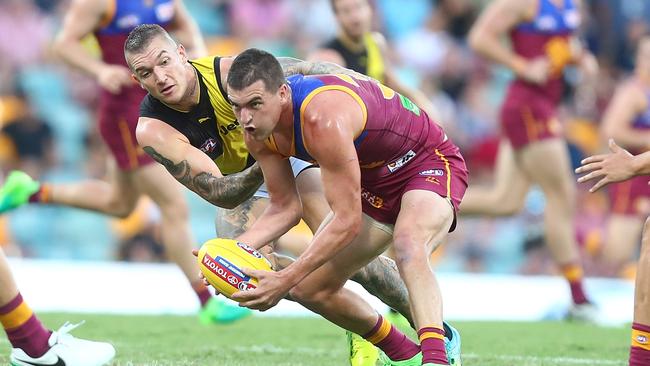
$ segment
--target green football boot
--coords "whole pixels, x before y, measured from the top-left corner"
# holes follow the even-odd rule
[[[231,323],[251,315],[252,311],[247,308],[234,305],[228,303],[223,300],[213,297],[203,306],[199,312],[199,320],[202,324],[207,325],[214,323],[223,324]]]
[[[14,209],[27,203],[30,197],[40,189],[40,183],[34,180],[28,175],[21,171],[12,171],[8,176],[4,184],[0,189],[0,214],[1,214]]]
[[[421,352],[415,355],[411,358],[406,360],[396,361],[391,360],[385,353],[381,352],[380,355],[380,365],[385,366],[421,366],[423,357]]]
[[[349,360],[351,366],[375,366],[379,356],[379,350],[370,342],[358,335],[349,331],[346,331],[350,355]]]

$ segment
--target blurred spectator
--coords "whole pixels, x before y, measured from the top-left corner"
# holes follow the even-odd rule
[[[8,155],[8,159],[3,163],[7,164],[3,168],[7,171],[17,169],[22,170],[35,177],[40,177],[47,170],[54,166],[56,160],[55,155],[53,135],[50,126],[34,114],[28,102],[23,98],[19,98],[22,102],[24,114],[17,118],[6,122],[0,131],[3,148]]]

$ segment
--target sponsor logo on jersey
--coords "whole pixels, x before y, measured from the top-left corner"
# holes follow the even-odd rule
[[[136,14],[126,14],[116,20],[116,24],[118,28],[123,29],[128,29],[133,28],[140,24],[141,24],[140,17]]]
[[[376,208],[380,208],[383,207],[383,198],[380,197],[368,191],[364,188],[362,186],[361,191],[361,197],[365,200],[372,206]]]
[[[441,169],[428,169],[430,170],[421,171],[419,174],[419,175],[426,176],[442,176],[444,175],[444,171]]]
[[[646,344],[648,340],[646,336],[644,335],[637,335],[636,338],[637,343]]]
[[[234,130],[240,127],[240,123],[236,120],[234,122],[224,126],[225,125],[220,125],[219,128],[220,133],[224,136],[228,134],[229,132]]]
[[[392,173],[400,168],[405,165],[416,156],[415,152],[411,150],[410,149],[407,153],[398,159],[392,162],[387,165],[388,170]]]
[[[200,150],[205,153],[208,154],[214,151],[217,146],[217,142],[215,139],[209,138],[201,145]]]
[[[425,181],[431,183],[435,184],[440,185],[440,181],[435,177],[431,176],[427,176],[429,177],[426,177]]]

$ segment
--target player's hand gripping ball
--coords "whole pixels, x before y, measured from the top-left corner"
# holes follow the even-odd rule
[[[234,293],[256,288],[258,282],[256,278],[245,275],[240,268],[248,268],[260,270],[272,271],[271,264],[261,253],[245,244],[231,239],[216,238],[208,241],[203,244],[198,253],[198,262],[202,273],[209,283],[222,294],[230,298]]]

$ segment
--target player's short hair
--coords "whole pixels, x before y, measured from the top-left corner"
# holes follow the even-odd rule
[[[286,82],[282,68],[278,60],[271,54],[265,51],[254,48],[250,48],[238,55],[233,62],[228,73],[227,82],[228,86],[236,90],[241,90],[260,80],[264,82],[266,90],[272,92],[276,91],[280,86]]]
[[[152,40],[158,37],[166,37],[173,45],[175,42],[167,32],[167,31],[157,24],[142,24],[133,29],[129,34],[124,44],[124,51],[125,55],[128,53],[136,53],[141,52],[144,48],[150,44]]]

